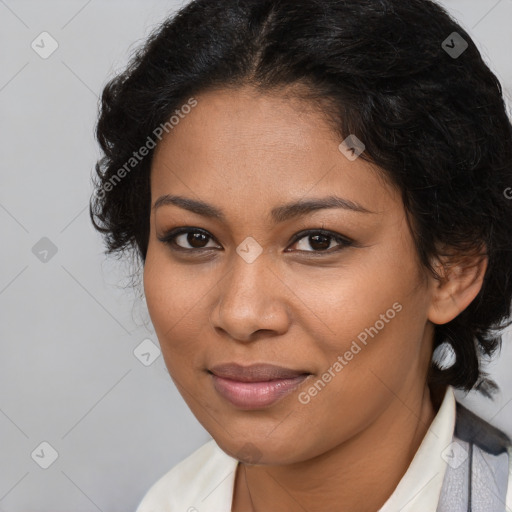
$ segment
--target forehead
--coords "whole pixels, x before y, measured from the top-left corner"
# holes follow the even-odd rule
[[[182,116],[179,122],[158,144],[153,158],[151,174],[152,204],[163,194],[179,194],[219,204],[224,208],[247,207],[256,202],[268,210],[270,206],[294,199],[334,194],[364,205],[371,209],[388,209],[398,200],[395,190],[384,182],[380,170],[359,158],[351,161],[340,151],[339,146],[342,141],[334,131],[324,115],[311,104],[297,98],[280,94],[262,94],[250,88],[212,91],[196,96],[197,104],[188,114]]]

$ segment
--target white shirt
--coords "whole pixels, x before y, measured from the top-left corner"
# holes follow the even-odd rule
[[[213,439],[206,443],[160,478],[148,491],[135,512],[231,512],[236,471],[239,461],[223,452]],[[456,402],[452,387],[448,385],[443,400],[435,417],[407,470],[392,494],[378,512],[435,512],[438,504],[447,464],[441,455],[452,442],[456,416]],[[509,472],[506,504],[512,512],[512,451],[509,450]]]

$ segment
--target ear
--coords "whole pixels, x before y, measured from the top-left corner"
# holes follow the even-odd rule
[[[452,256],[445,260],[437,259],[436,269],[442,278],[437,280],[432,276],[431,287],[431,302],[428,311],[428,318],[432,323],[441,325],[453,320],[457,315],[466,309],[478,294],[481,289],[488,263],[488,258],[484,250],[472,256],[465,255],[461,258],[456,256]]]

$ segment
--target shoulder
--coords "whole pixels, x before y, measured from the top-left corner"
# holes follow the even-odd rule
[[[222,451],[213,438],[176,465],[153,484],[147,492],[135,512],[172,512],[176,511],[191,512],[201,509],[207,499],[211,505],[224,505],[232,496],[236,468],[238,461]],[[232,501],[228,501],[228,509]]]
[[[467,488],[466,504],[471,504],[474,511],[502,510],[504,502],[508,508],[512,506],[512,441],[506,433],[491,424],[458,402],[456,402],[456,419],[454,433],[454,439],[462,449],[459,455],[459,459],[455,465],[447,469],[447,479],[458,483],[454,488]]]
[[[479,416],[465,407],[460,402],[456,402],[456,413],[455,436],[464,441],[470,442],[477,446],[481,449],[493,455],[498,455],[507,451],[512,443],[511,439],[502,431],[489,423]]]

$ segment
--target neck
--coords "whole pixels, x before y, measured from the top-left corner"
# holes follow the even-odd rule
[[[406,471],[436,414],[428,387],[424,387],[415,399],[407,401],[407,407],[399,398],[371,425],[361,433],[325,453],[306,461],[286,466],[256,466],[239,463],[237,468],[232,512],[237,512],[278,510],[282,512],[295,512],[299,510],[323,510],[327,512],[346,512],[356,510],[360,512],[376,512],[391,495]]]

